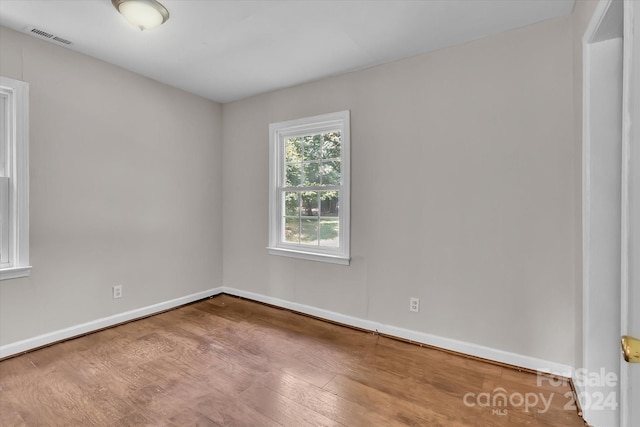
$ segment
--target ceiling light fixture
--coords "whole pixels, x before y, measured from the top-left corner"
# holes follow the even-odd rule
[[[113,5],[125,18],[128,22],[142,30],[149,30],[157,27],[165,22],[169,19],[169,11],[161,4],[155,0],[112,0]]]

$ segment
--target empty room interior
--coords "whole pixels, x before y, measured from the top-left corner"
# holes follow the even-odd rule
[[[609,345],[590,333],[602,300],[586,299],[585,211],[584,115],[586,50],[584,36],[601,8],[606,23],[622,17],[622,1],[561,0],[359,1],[210,1],[158,0],[35,1],[1,0],[0,5],[0,74],[2,78],[2,265],[0,285],[0,426],[72,425],[421,426],[632,426],[626,413],[620,362],[615,365],[616,382],[597,383],[611,370],[591,348],[609,346],[616,361],[621,359],[619,325]],[[621,39],[612,29],[592,46],[621,53]],[[134,22],[147,7],[156,17]],[[583,385],[586,366],[594,381]]]

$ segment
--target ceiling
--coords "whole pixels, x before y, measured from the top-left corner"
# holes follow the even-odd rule
[[[170,19],[158,28],[142,32],[125,21],[108,0],[0,0],[0,25],[19,31],[29,31],[34,27],[72,42],[68,48],[100,59],[159,81],[222,103],[424,53],[570,13],[575,0],[362,0],[358,1],[338,0],[230,0],[160,0],[170,13]]]

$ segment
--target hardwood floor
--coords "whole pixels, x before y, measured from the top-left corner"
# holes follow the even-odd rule
[[[0,362],[0,426],[296,426],[584,426],[575,409],[567,409],[569,385],[555,386],[545,379],[539,386],[535,375],[339,326],[257,303],[223,295],[168,312],[58,344]],[[497,398],[501,391],[507,396],[506,407]],[[527,412],[523,401],[530,402]]]

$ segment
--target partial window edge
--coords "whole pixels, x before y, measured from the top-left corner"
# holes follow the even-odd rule
[[[12,97],[15,104],[14,126],[15,140],[11,142],[13,154],[9,160],[14,170],[12,177],[13,198],[11,207],[13,219],[9,226],[13,228],[11,244],[13,248],[10,263],[10,267],[0,268],[0,280],[29,276],[31,268],[29,257],[29,84],[22,81],[0,76],[0,86],[10,89],[13,93]]]
[[[318,261],[343,265],[350,265],[350,258],[337,255],[323,254],[316,252],[308,252],[297,250],[284,249],[275,247],[267,247],[269,254],[314,261]]]

